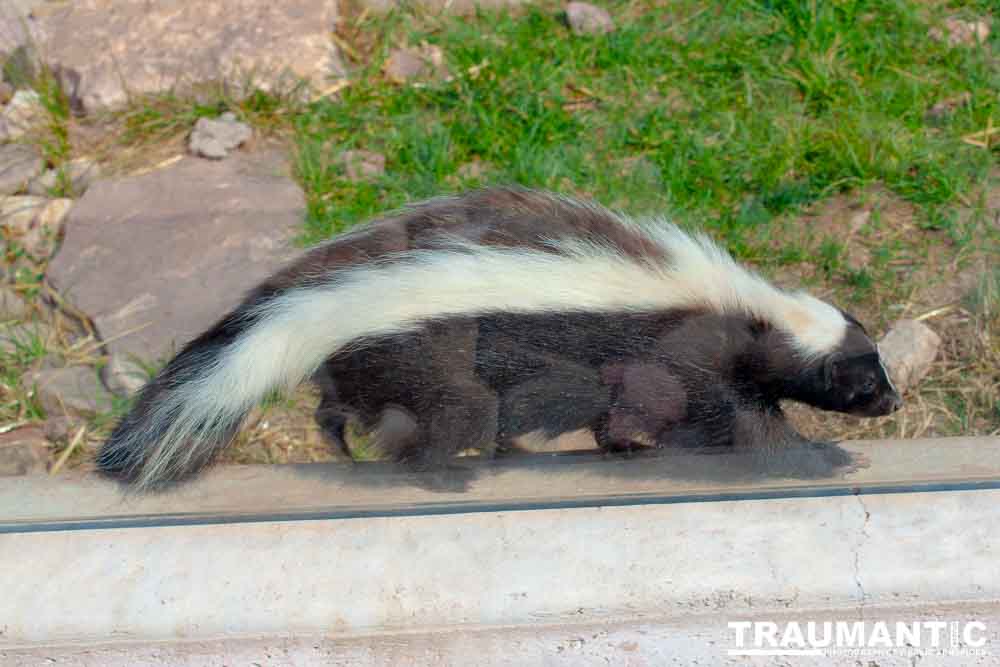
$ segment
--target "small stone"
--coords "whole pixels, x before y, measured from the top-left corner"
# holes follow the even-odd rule
[[[37,124],[41,122],[45,112],[37,92],[29,90],[18,90],[4,109],[2,115],[6,125],[7,140],[14,140],[21,137]]]
[[[78,431],[82,424],[81,420],[67,415],[61,415],[47,418],[42,427],[45,438],[51,442],[61,443],[69,440]]]
[[[418,51],[414,49],[397,49],[391,53],[383,68],[385,75],[392,81],[396,83],[404,83],[417,78],[427,69],[428,64]]]
[[[87,366],[76,366],[43,370],[30,374],[28,381],[37,388],[39,402],[49,416],[72,414],[86,416],[109,410],[112,406],[110,395],[104,388],[99,380],[95,369]]]
[[[926,112],[925,117],[928,120],[939,120],[954,112],[956,110],[969,104],[972,98],[970,92],[965,92],[959,95],[939,101],[935,104]]]
[[[389,80],[399,85],[429,75],[442,80],[450,80],[451,76],[446,63],[443,50],[437,45],[424,43],[418,48],[406,48],[394,50],[390,55],[383,67],[383,71]]]
[[[73,204],[73,199],[55,199],[49,201],[39,212],[30,229],[22,238],[21,242],[26,252],[38,260],[47,259],[54,251],[55,243],[59,236],[67,216]]]
[[[932,28],[928,33],[930,37],[939,41],[947,41],[951,47],[962,45],[972,46],[978,43],[985,43],[991,32],[989,23],[984,20],[967,21],[955,18],[947,18],[944,24],[944,31],[940,28]]]
[[[41,197],[29,196],[9,196],[0,198],[0,224],[8,241],[12,237],[16,240],[22,239],[32,230],[39,215],[47,205],[47,200]]]
[[[0,196],[16,194],[24,189],[30,181],[44,169],[45,163],[42,157],[34,147],[17,144],[0,145]]]
[[[64,198],[50,200],[39,215],[38,224],[46,229],[52,234],[56,234],[61,230],[67,216],[74,203],[72,199]]]
[[[0,435],[0,476],[16,476],[32,474],[40,474],[46,472],[49,460],[49,443],[45,438],[42,430],[36,427],[22,428]]]
[[[374,152],[362,150],[349,150],[340,155],[339,162],[344,166],[347,178],[353,182],[366,181],[375,179],[385,174],[386,156]]]
[[[70,161],[68,167],[68,173],[74,197],[82,196],[90,186],[90,185],[101,177],[102,173],[99,165],[95,160],[88,158],[78,158]]]
[[[583,2],[570,2],[566,7],[567,20],[574,33],[578,35],[599,35],[608,33],[614,30],[614,23],[610,15],[605,9]]]
[[[112,355],[103,371],[103,378],[106,385],[114,394],[121,396],[129,396],[139,391],[145,384],[148,379],[148,375],[144,369],[120,355]]]
[[[48,169],[30,181],[27,187],[28,194],[41,197],[47,197],[54,191],[58,183],[58,175],[56,170],[52,169]]]
[[[941,341],[940,337],[932,330],[924,324],[915,320],[902,320],[895,323],[879,343],[879,349],[888,371],[898,390],[902,393],[915,386],[928,372],[937,354]]]
[[[29,306],[16,291],[6,286],[0,285],[0,320],[22,319],[29,313]]]
[[[8,103],[12,98],[15,92],[13,86],[4,81],[0,81],[0,105],[4,105]]]
[[[100,168],[96,162],[88,158],[80,158],[71,161],[65,165],[64,172],[69,181],[70,193],[73,197],[81,196],[93,182],[100,177]],[[56,169],[48,169],[30,182],[27,188],[28,193],[37,196],[51,196],[60,184],[59,173]]]
[[[252,135],[252,129],[247,124],[237,121],[235,115],[227,112],[217,119],[202,118],[198,120],[191,134],[189,142],[189,149],[192,154],[211,159],[221,159],[226,157],[230,152],[250,139]]]

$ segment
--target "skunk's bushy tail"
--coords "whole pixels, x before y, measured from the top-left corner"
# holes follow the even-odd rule
[[[266,389],[247,381],[234,355],[242,338],[266,318],[266,304],[274,296],[259,288],[236,309],[188,344],[141,390],[131,410],[118,424],[97,455],[96,464],[101,472],[128,482],[137,490],[147,490],[192,476],[207,465],[228,444],[252,407],[266,395]]]

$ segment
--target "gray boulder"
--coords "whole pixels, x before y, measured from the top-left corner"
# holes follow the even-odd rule
[[[0,145],[0,196],[16,194],[24,189],[32,179],[43,171],[45,163],[37,149],[32,146],[17,144]]]
[[[327,77],[343,75],[344,67],[330,36],[338,17],[336,0],[205,0],[197,3],[189,0],[74,0],[37,19],[39,50],[47,64],[57,72],[75,107],[84,111],[121,106],[130,94],[150,94],[221,81],[230,85],[234,93],[241,92],[249,76],[260,89],[282,89],[301,79],[318,89],[328,85]]]
[[[153,172],[95,182],[71,210],[62,246],[49,265],[48,278],[66,299],[90,317],[111,354],[152,362],[163,361],[185,342],[200,333],[240,301],[244,293],[294,255],[289,242],[299,228],[305,211],[304,194],[290,177],[287,162],[276,152],[238,153],[223,161],[211,161],[188,157]]]

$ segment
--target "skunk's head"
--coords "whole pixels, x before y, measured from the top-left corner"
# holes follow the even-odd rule
[[[833,351],[823,359],[821,372],[823,386],[818,407],[862,417],[877,417],[891,414],[902,406],[902,398],[893,384],[885,367],[878,347],[857,320],[845,313],[845,318],[848,324],[843,339]]]

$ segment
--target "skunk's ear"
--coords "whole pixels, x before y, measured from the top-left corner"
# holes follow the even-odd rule
[[[838,367],[842,359],[842,355],[838,353],[832,353],[824,360],[823,369],[824,386],[826,391],[832,390],[838,374]]]

